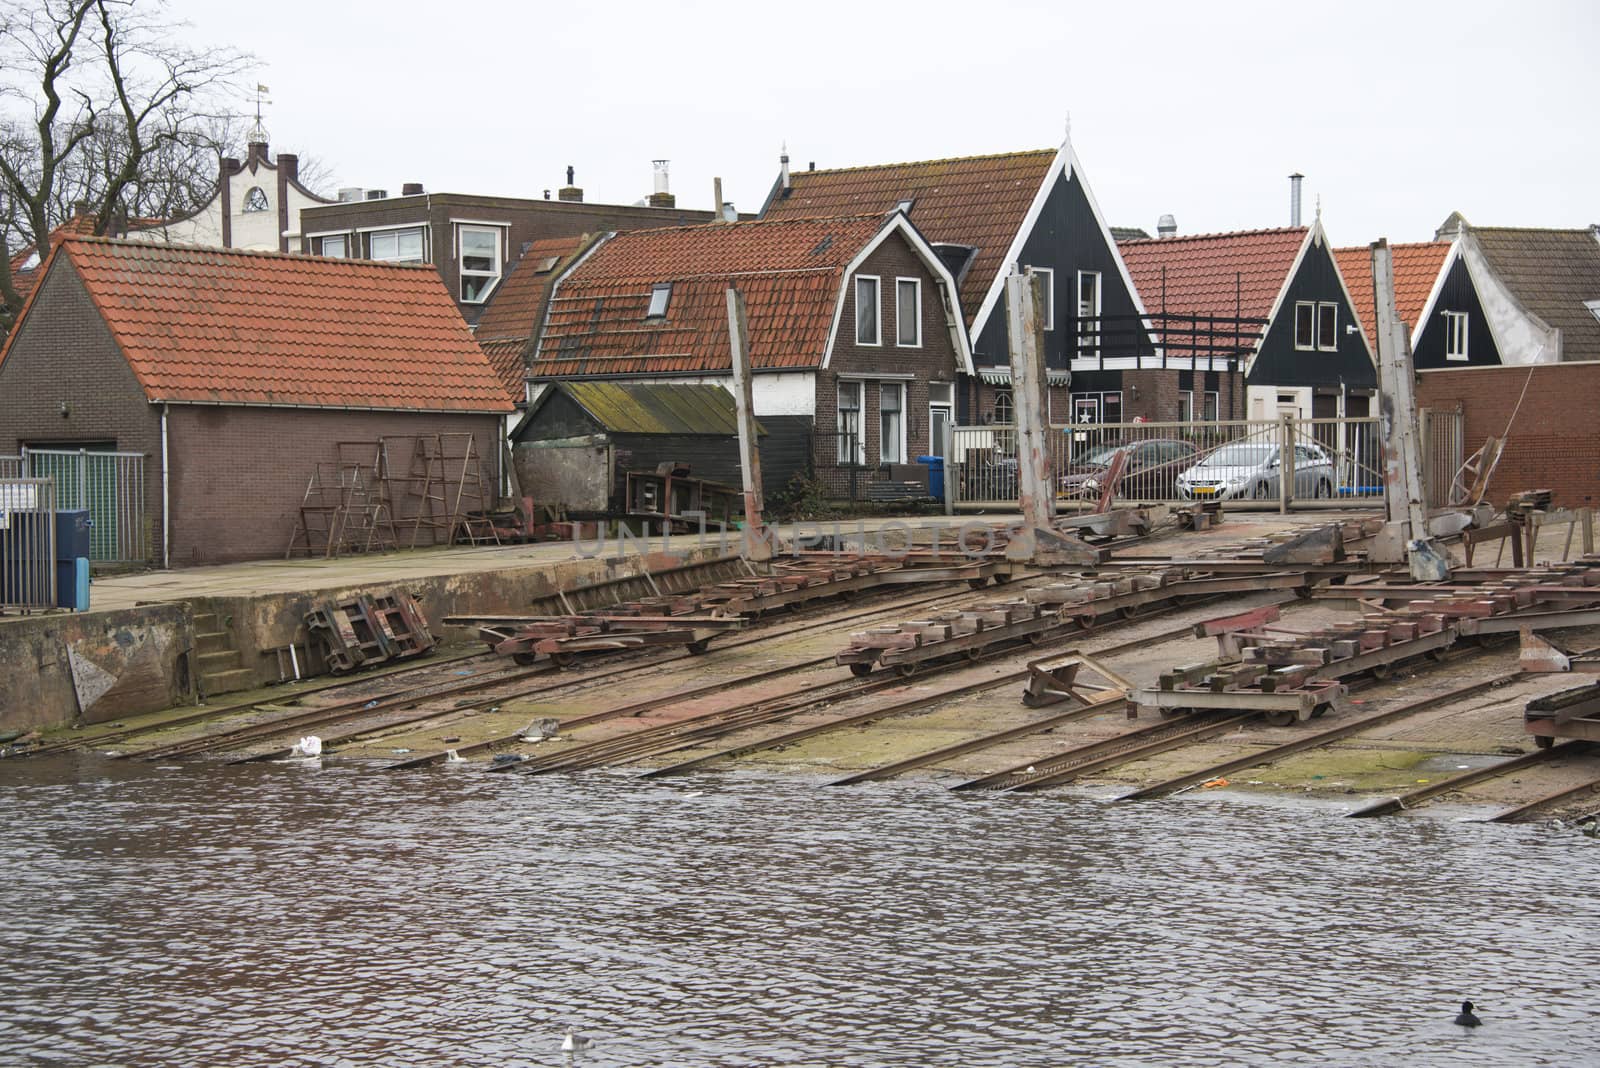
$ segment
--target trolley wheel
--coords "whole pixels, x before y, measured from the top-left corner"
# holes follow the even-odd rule
[[[1373,666],[1370,670],[1373,677],[1380,681],[1385,681],[1393,677],[1395,673],[1395,668],[1393,664],[1381,664]]]
[[[1166,719],[1173,719],[1188,715],[1193,711],[1185,707],[1169,707],[1163,706],[1158,709],[1161,718]]]
[[[993,582],[997,585],[1003,585],[1010,582],[1012,578],[1010,574],[1002,572],[997,572],[993,577]]]
[[[1272,726],[1281,727],[1290,725],[1294,721],[1296,713],[1291,710],[1272,710],[1265,713],[1265,720]]]
[[[1312,710],[1310,715],[1314,718],[1321,718],[1333,707],[1329,704],[1318,704]]]
[[[1129,604],[1118,609],[1118,615],[1122,620],[1129,621],[1136,619],[1143,615],[1148,607],[1147,605],[1137,605]]]
[[[550,658],[557,667],[563,668],[567,668],[573,665],[576,661],[576,654],[569,652],[557,652],[551,654]]]
[[[1046,634],[1042,631],[1036,631],[1025,634],[1025,639],[1028,644],[1036,646],[1042,644],[1046,638]]]
[[[1534,740],[1538,748],[1543,749],[1550,749],[1554,744],[1554,737],[1548,736],[1535,735]]]
[[[976,662],[981,659],[984,651],[981,647],[973,647],[963,651],[963,655],[966,660],[970,662]]]
[[[1429,651],[1425,654],[1430,661],[1434,663],[1443,663],[1447,658],[1447,648],[1440,648]]]
[[[512,654],[512,660],[517,664],[523,666],[530,666],[536,663],[537,659],[537,654],[531,653],[516,653]]]
[[[987,579],[980,577],[968,579],[967,583],[970,589],[977,590],[984,588],[987,584]]]
[[[709,647],[709,639],[697,639],[686,644],[685,648],[688,654],[695,656],[702,655],[706,653]]]
[[[865,662],[856,662],[849,664],[849,668],[852,675],[858,677],[864,677],[870,674],[874,665],[870,660]]]
[[[914,661],[894,665],[896,672],[901,678],[910,678],[916,674],[920,665]]]

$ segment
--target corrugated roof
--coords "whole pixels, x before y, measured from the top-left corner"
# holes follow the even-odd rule
[[[153,401],[488,412],[512,411],[512,401],[472,336],[434,268],[237,250],[168,245],[68,236],[55,253],[69,259],[148,396]]]
[[[738,436],[736,404],[730,392],[719,385],[654,383],[644,384],[587,381],[555,383],[555,387],[567,394],[608,431],[612,433]],[[767,432],[758,424],[757,433]]]
[[[1451,246],[1449,242],[1390,244],[1395,279],[1397,314],[1406,325],[1408,334],[1416,327]],[[1334,253],[1341,274],[1349,291],[1357,318],[1375,347],[1377,341],[1375,307],[1370,247],[1335,248]]]
[[[1600,299],[1600,244],[1593,231],[1480,227],[1472,226],[1469,231],[1497,276],[1530,311],[1562,332],[1562,359],[1568,361],[1600,359],[1600,322],[1584,303]]]
[[[734,282],[745,298],[752,366],[756,368],[812,368],[821,364],[846,267],[887,223],[877,215],[710,225],[619,234],[604,242],[564,279],[553,298],[532,371],[541,378],[671,372],[725,372],[731,367],[725,291]],[[671,293],[664,316],[647,317],[655,285],[671,284]]]
[[[1055,148],[1020,152],[828,170],[792,172],[790,193],[776,195],[766,209],[764,218],[779,219],[892,211],[901,201],[912,200],[908,216],[929,242],[971,245],[978,250],[961,286],[961,304],[970,326],[1002,266],[1007,251],[1057,156]]]
[[[1119,249],[1147,311],[1252,318],[1268,318],[1309,229],[1301,227],[1150,239],[1119,242]]]

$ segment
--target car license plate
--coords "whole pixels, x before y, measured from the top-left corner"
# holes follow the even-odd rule
[[[1197,486],[1192,488],[1192,493],[1196,496],[1210,496],[1216,494],[1216,488],[1207,486]]]

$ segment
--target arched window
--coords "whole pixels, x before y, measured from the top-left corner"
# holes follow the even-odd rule
[[[243,205],[243,211],[247,213],[268,211],[270,206],[268,199],[264,191],[259,187],[252,187],[246,194]]]
[[[1011,392],[999,392],[995,395],[993,420],[996,424],[1011,424],[1014,420],[1013,398]]]

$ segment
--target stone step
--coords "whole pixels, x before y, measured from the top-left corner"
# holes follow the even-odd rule
[[[203,654],[233,651],[232,634],[226,631],[196,632],[196,652]]]
[[[214,672],[202,672],[200,678],[202,692],[208,697],[253,688],[255,684],[254,673],[244,667]]]
[[[240,668],[241,664],[238,652],[232,649],[227,649],[222,651],[200,652],[197,656],[199,674],[203,676],[210,674],[224,672]]]
[[[203,613],[195,613],[193,617],[193,624],[196,632],[213,632],[219,630],[219,623],[217,615],[211,611]]]

